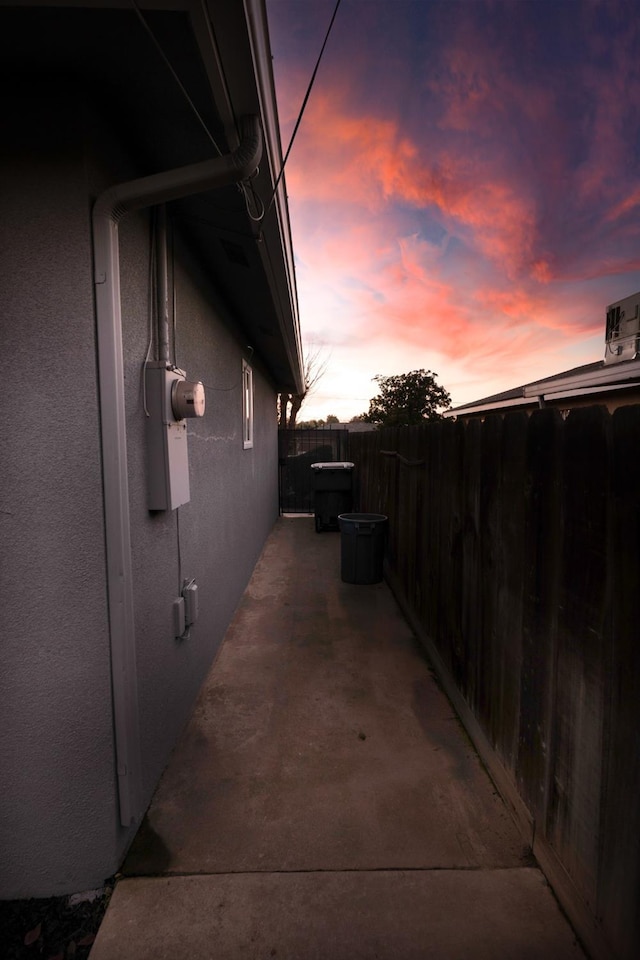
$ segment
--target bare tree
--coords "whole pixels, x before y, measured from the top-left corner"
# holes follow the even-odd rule
[[[325,372],[328,364],[328,358],[321,357],[319,348],[313,348],[305,359],[304,366],[304,388],[302,393],[293,394],[289,393],[280,393],[278,399],[278,424],[280,429],[295,429],[297,417],[303,402],[312,392]]]

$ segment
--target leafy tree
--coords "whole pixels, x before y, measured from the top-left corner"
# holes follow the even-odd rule
[[[392,376],[377,375],[374,379],[379,385],[380,393],[371,399],[368,413],[361,415],[364,421],[384,427],[419,424],[429,420],[441,419],[441,410],[450,407],[450,394],[436,382],[436,373],[422,369],[404,374]]]
[[[338,417],[332,414],[327,416],[326,422],[324,419],[313,419],[296,422],[296,429],[317,429],[335,424],[340,422]]]

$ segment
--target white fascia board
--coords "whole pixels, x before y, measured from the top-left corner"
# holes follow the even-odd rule
[[[602,394],[609,394],[614,390],[617,392],[636,388],[640,389],[640,383],[633,381],[626,383],[618,383],[614,385],[605,385],[594,387],[587,387],[542,395],[544,400],[553,401]]]
[[[261,249],[265,269],[277,287],[277,300],[284,306],[279,310],[280,322],[284,326],[281,332],[286,344],[290,363],[298,381],[300,393],[304,391],[304,379],[302,367],[302,352],[293,246],[286,194],[285,177],[281,176],[272,208],[263,221],[263,229],[267,242],[277,243],[284,262],[284,276],[278,281],[268,251]],[[265,160],[269,163],[270,183],[275,184],[282,169],[283,159],[270,45],[269,40],[267,12],[264,0],[243,0],[253,58],[257,92],[259,97],[265,145]],[[269,203],[271,195],[264,201]]]
[[[518,398],[491,404],[476,405],[471,407],[459,408],[442,413],[444,418],[452,418],[477,413],[501,411],[508,408],[516,408],[520,406],[533,406],[536,401],[549,402],[580,397],[611,393],[613,389],[620,391],[636,388],[640,389],[640,383],[633,380],[628,382],[569,389],[563,391],[543,392],[524,398]]]
[[[568,391],[573,391],[601,385],[609,385],[610,388],[620,386],[626,381],[636,378],[640,379],[640,360],[599,368],[589,373],[562,377],[550,382],[539,381],[525,386],[523,392],[526,397],[533,397],[542,395],[549,396]]]
[[[518,397],[507,400],[497,402],[482,404],[477,404],[467,407],[460,407],[443,413],[443,417],[450,418],[477,413],[497,411],[508,408],[515,408],[523,406],[531,406],[536,398],[532,397],[526,398],[522,397]]]

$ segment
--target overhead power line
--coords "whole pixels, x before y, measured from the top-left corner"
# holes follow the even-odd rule
[[[131,5],[135,12],[142,26],[147,33],[159,54],[172,75],[200,125],[215,149],[218,155],[222,155],[222,152],[215,140],[205,121],[196,107],[185,86],[170,61],[160,42],[154,33],[142,12],[136,0],[130,0]]]
[[[340,5],[341,0],[337,0],[325,37],[301,107],[281,168],[275,183],[273,192],[266,212],[270,210],[275,198],[292,147],[306,107],[318,70],[321,61]]]

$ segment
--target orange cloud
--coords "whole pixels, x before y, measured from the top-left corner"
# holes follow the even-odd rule
[[[482,271],[461,273],[463,263],[451,271],[447,238],[436,244],[414,234],[401,236],[398,223],[391,214],[373,224],[334,222],[333,232],[317,230],[311,239],[304,231],[298,247],[304,265],[298,274],[301,310],[309,335],[314,341],[344,344],[358,342],[383,354],[392,342],[399,351],[403,346],[422,364],[437,370],[450,364],[488,378],[499,377],[525,382],[532,369],[540,376],[562,369],[562,353],[581,337],[603,330],[602,304],[567,293],[559,297],[557,291],[538,285],[504,283]],[[381,234],[389,239],[384,244],[379,241]]]
[[[640,186],[637,186],[629,191],[628,194],[621,199],[606,212],[605,217],[606,221],[616,221],[621,219],[631,212],[637,209],[640,204]]]
[[[315,204],[339,204],[362,210],[375,212],[393,203],[402,202],[418,209],[435,211],[452,232],[456,232],[481,253],[501,263],[511,274],[525,268],[531,261],[536,212],[529,198],[521,194],[504,178],[500,179],[474,161],[441,147],[434,149],[427,158],[415,142],[400,134],[396,123],[369,115],[356,117],[343,112],[342,93],[334,95],[326,91],[317,96],[308,118],[306,133],[296,148],[295,163],[288,175],[288,190],[294,202],[304,201]]]

